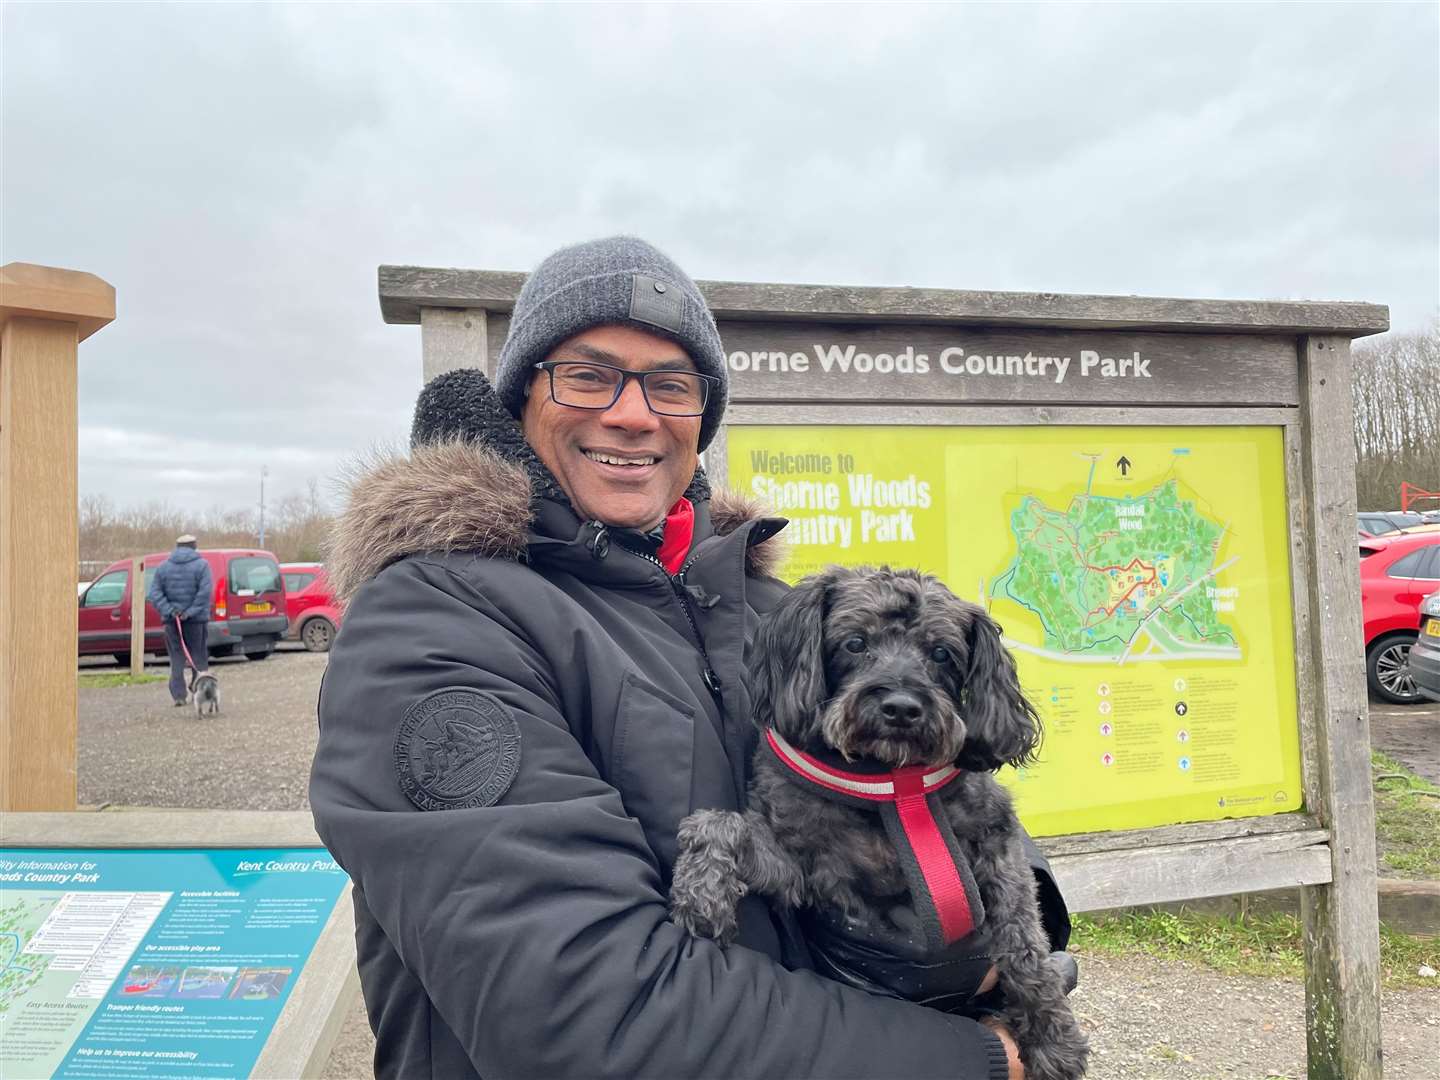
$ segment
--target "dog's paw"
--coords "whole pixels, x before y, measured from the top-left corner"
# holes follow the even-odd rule
[[[723,897],[703,897],[690,893],[683,899],[672,894],[671,903],[671,917],[674,922],[693,936],[717,941],[721,944],[728,944],[734,940],[738,929],[736,911],[739,895],[729,900]]]
[[[1031,1014],[1012,1029],[1024,1032],[1019,1039],[1026,1080],[1081,1080],[1086,1073],[1089,1051],[1088,1041],[1068,1005],[1062,1003],[1058,1008],[1043,1009],[1039,1015]]]
[[[679,833],[679,852],[674,869],[670,894],[672,920],[692,935],[727,943],[733,940],[737,931],[736,907],[747,890],[739,871],[737,847],[743,838],[740,816],[734,812],[706,810],[691,815],[681,822]]]

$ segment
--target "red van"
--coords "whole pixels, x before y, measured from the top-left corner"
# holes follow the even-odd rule
[[[335,601],[321,563],[288,563],[280,565],[284,580],[290,629],[287,638],[298,640],[310,651],[325,652],[329,649],[342,619],[342,610]]]
[[[275,556],[268,551],[245,549],[199,550],[210,567],[214,585],[207,639],[209,656],[220,657],[241,654],[254,661],[268,658],[288,627],[283,579]],[[131,623],[130,560],[120,560],[105,569],[79,596],[79,655],[111,654],[122,663],[130,663]],[[147,601],[145,611],[144,651],[162,657],[166,655],[164,633],[159,612]],[[155,570],[169,557],[169,552],[144,555],[144,588],[147,592]]]

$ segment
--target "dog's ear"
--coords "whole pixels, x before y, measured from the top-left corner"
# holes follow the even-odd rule
[[[752,716],[761,730],[772,726],[787,737],[808,741],[823,703],[827,698],[824,622],[830,591],[840,574],[836,567],[801,581],[762,620],[753,648],[751,663]]]
[[[1007,763],[1018,767],[1033,761],[1041,741],[1042,727],[1037,713],[1022,693],[1013,659],[1001,642],[1000,629],[982,610],[974,609],[968,634],[969,662],[964,686],[963,715],[966,727],[966,739],[960,760],[965,767],[989,770]]]

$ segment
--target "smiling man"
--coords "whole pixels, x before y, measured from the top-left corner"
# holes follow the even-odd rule
[[[350,604],[324,679],[310,797],[319,834],[353,879],[361,982],[377,1039],[376,1074],[388,1077],[1007,1077],[1007,1044],[978,1023],[820,978],[793,921],[747,896],[736,946],[691,939],[668,920],[667,897],[681,819],[697,808],[741,808],[755,739],[745,672],[757,620],[786,589],[770,573],[780,521],[709,487],[697,457],[718,429],[728,397],[724,354],[710,310],[687,275],[647,243],[622,236],[565,249],[545,260],[521,289],[492,386],[478,370],[451,372],[431,382],[417,404],[410,456],[382,462],[354,484],[329,566],[331,580]],[[976,988],[990,965],[972,965]]]

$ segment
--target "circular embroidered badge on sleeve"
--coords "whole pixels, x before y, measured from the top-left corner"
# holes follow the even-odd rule
[[[407,797],[422,810],[442,810],[492,806],[505,794],[516,776],[520,760],[520,730],[512,714],[494,696],[474,689],[457,687],[433,692],[407,709],[396,737],[394,755],[399,782]]]

